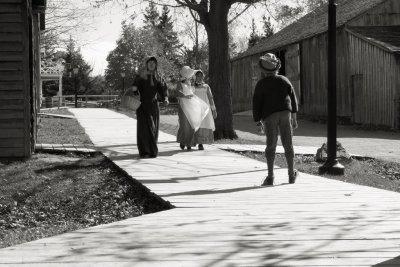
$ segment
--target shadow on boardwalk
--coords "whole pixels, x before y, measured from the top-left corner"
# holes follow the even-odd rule
[[[69,262],[76,257],[99,261],[105,261],[110,258],[117,262],[134,262],[138,264],[151,264],[157,266],[162,260],[165,264],[179,262],[178,266],[192,266],[194,261],[198,263],[196,266],[212,267],[217,266],[304,266],[312,265],[323,266],[348,266],[352,265],[363,266],[370,266],[374,257],[379,254],[383,261],[372,266],[400,266],[400,257],[392,256],[398,253],[398,247],[389,244],[385,245],[385,238],[379,238],[378,232],[375,240],[362,239],[362,233],[373,224],[378,225],[391,220],[389,215],[371,219],[365,217],[356,212],[347,216],[338,218],[330,222],[329,218],[313,217],[305,217],[301,222],[304,228],[302,233],[298,231],[298,223],[291,221],[280,223],[262,222],[244,225],[239,222],[232,224],[220,218],[207,216],[203,219],[185,220],[185,222],[168,223],[160,221],[148,225],[144,227],[131,220],[126,223],[115,224],[93,228],[89,231],[68,234],[68,238],[64,240],[72,249],[63,255],[48,259],[48,261]],[[193,229],[207,229],[216,224],[221,226],[220,231],[211,232],[207,237],[211,242],[202,241],[200,245],[195,244],[205,231],[193,231]],[[399,231],[390,233],[399,237]],[[333,225],[337,230],[331,233]],[[368,242],[373,245],[365,246]],[[318,235],[309,233],[318,232]],[[100,250],[98,244],[102,244]]]

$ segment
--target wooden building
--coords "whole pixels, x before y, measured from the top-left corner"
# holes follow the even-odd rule
[[[361,124],[400,128],[400,0],[338,0],[337,17],[337,115],[347,121]],[[312,12],[253,47],[231,61],[231,75],[233,106],[234,112],[249,110],[252,106],[252,95],[255,85],[261,76],[258,64],[259,57],[268,52],[276,53],[282,61],[282,74],[287,76],[294,85],[300,104],[300,113],[311,116],[327,116],[327,37],[328,7],[324,6]]]
[[[39,32],[44,28],[44,12],[46,5],[46,0],[1,0],[0,3],[0,157],[13,158],[29,157],[34,149],[36,138],[37,113],[40,101],[39,97],[40,75],[40,57]]]

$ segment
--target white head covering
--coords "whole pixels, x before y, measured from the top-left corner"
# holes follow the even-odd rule
[[[188,79],[192,77],[198,70],[191,69],[189,66],[183,66],[181,70],[180,69],[180,74],[183,78]]]

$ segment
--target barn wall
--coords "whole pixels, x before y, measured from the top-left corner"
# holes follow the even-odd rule
[[[398,114],[397,113],[397,94],[398,82],[399,66],[394,54],[386,50],[349,33],[349,38],[350,50],[351,72],[353,83],[352,89],[354,96],[353,111],[354,109],[354,122],[358,123],[371,125],[386,126],[394,128],[397,127]]]
[[[303,101],[303,113],[307,115],[316,115],[327,116],[327,98],[328,76],[328,70],[327,53],[328,45],[326,33],[301,41],[301,57],[302,63],[301,78]],[[349,68],[347,38],[343,29],[337,30],[337,115],[341,117],[348,118],[352,117],[351,104],[351,98]]]

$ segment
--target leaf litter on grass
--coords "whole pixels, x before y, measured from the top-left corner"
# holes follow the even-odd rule
[[[2,162],[3,167],[0,173],[0,182],[2,186],[0,190],[0,248],[91,226],[108,223],[144,214],[168,209],[173,206],[156,196],[138,182],[127,176],[114,166],[110,161],[100,154],[90,156],[71,154],[65,155],[43,154],[35,154],[29,160],[10,162]]]
[[[339,160],[345,167],[345,173],[343,176],[339,176],[327,174],[320,174],[318,169],[322,164],[316,162],[314,156],[306,155],[295,155],[295,168],[302,172],[314,175],[326,177],[326,178],[340,180],[346,182],[373,187],[391,191],[400,192],[400,164],[394,162],[390,162],[377,159],[365,158],[346,160]],[[264,153],[251,151],[239,152],[231,150],[230,152],[234,152],[247,157],[261,161],[266,163],[266,159]],[[288,168],[284,154],[276,154],[275,163],[278,166],[282,168]]]

